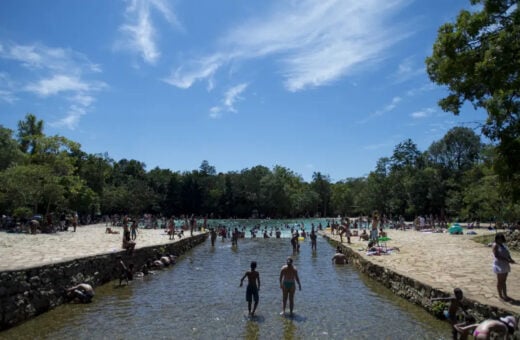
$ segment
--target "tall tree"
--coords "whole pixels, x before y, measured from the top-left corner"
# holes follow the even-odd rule
[[[459,114],[464,102],[469,101],[474,107],[486,109],[488,118],[482,132],[492,140],[498,143],[495,167],[505,188],[514,200],[520,200],[520,47],[520,10],[517,0],[471,0],[471,5],[480,5],[476,12],[464,10],[460,12],[455,23],[447,23],[440,27],[432,55],[426,59],[427,71],[430,78],[435,83],[448,86],[449,95],[441,100],[439,104],[443,110]]]
[[[20,145],[21,150],[25,153],[29,153],[34,154],[37,150],[37,146],[38,138],[43,136],[43,120],[37,120],[36,116],[30,113],[29,112],[26,116],[24,121],[18,121],[18,138]]]
[[[12,164],[18,163],[23,159],[23,155],[21,151],[18,143],[12,138],[13,131],[4,127],[0,125],[0,171],[4,170]]]

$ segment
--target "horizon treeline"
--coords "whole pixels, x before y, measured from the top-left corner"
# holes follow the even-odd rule
[[[471,129],[464,127],[454,127],[425,151],[420,151],[412,140],[408,139],[396,145],[392,154],[379,159],[374,169],[366,177],[348,178],[333,183],[328,175],[316,171],[310,182],[305,182],[300,175],[281,165],[270,168],[261,165],[225,173],[219,172],[205,159],[197,170],[180,172],[156,167],[148,171],[144,163],[137,160],[122,159],[117,162],[106,154],[87,154],[79,144],[61,136],[46,136],[43,130],[44,123],[29,113],[24,120],[19,122],[17,133],[0,125],[0,209],[3,214],[24,218],[37,214],[77,212],[81,215],[129,214],[140,215],[147,213],[166,216],[195,215],[213,218],[236,218],[264,217],[279,218],[371,215],[375,211],[393,218],[401,216],[408,220],[420,215],[430,215],[463,221],[517,221],[520,216],[520,206],[508,198],[501,188],[493,166],[496,155],[495,146],[482,143],[480,137]]]

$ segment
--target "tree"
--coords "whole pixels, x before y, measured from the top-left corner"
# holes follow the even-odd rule
[[[21,150],[25,153],[30,152],[28,153],[34,154],[37,150],[37,142],[38,138],[43,136],[43,121],[41,120],[38,121],[35,115],[28,113],[26,116],[25,121],[18,121],[18,137],[20,145]]]
[[[4,127],[0,125],[0,171],[4,170],[10,166],[11,164],[15,164],[23,159],[23,155],[21,151],[18,143],[13,139],[12,135],[13,131]]]
[[[319,195],[320,199],[319,205],[320,211],[321,216],[327,216],[329,205],[331,198],[332,193],[331,189],[330,178],[328,175],[324,175],[319,172],[314,172],[312,176],[313,180],[311,184],[312,189]]]
[[[430,78],[435,83],[448,86],[449,95],[439,101],[440,108],[458,115],[463,104],[468,101],[476,108],[483,108],[488,112],[488,118],[482,130],[484,134],[492,140],[498,142],[496,163],[494,167],[509,195],[516,201],[520,200],[520,41],[520,10],[517,0],[471,0],[472,5],[482,5],[479,11],[471,12],[464,10],[460,12],[455,23],[447,23],[440,27],[432,55],[426,59],[427,71]]]
[[[482,147],[479,136],[476,135],[471,129],[463,127],[455,127],[448,131],[444,137],[439,141],[432,143],[428,151],[430,158],[435,164],[439,164],[447,170],[459,173],[470,169],[478,161]]]

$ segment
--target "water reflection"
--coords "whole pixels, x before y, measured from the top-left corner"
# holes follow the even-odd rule
[[[312,252],[308,241],[302,242],[300,253],[294,256],[294,265],[298,268],[302,286],[295,296],[294,318],[280,316],[281,304],[281,292],[278,281],[280,269],[292,251],[289,239],[247,239],[239,241],[238,247],[231,247],[231,242],[218,240],[214,248],[208,241],[181,257],[175,266],[144,279],[135,280],[128,286],[116,288],[118,282],[99,287],[93,303],[86,305],[65,305],[0,334],[0,338],[31,339],[153,338],[198,339],[223,339],[234,338],[257,339],[431,339],[451,338],[447,323],[440,322],[419,308],[406,302],[358,272],[351,265],[333,266],[330,261],[335,249],[323,239],[318,237],[318,252]],[[257,261],[261,279],[260,301],[255,319],[248,319],[245,287],[239,287],[240,280],[252,260]]]

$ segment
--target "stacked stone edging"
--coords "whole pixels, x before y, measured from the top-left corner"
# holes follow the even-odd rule
[[[121,255],[126,264],[132,263],[139,269],[149,258],[155,258],[157,254],[168,254],[181,255],[195,246],[204,242],[209,234],[205,233],[182,239],[172,243],[158,245],[134,249],[134,254],[130,256],[123,251],[92,256],[69,261],[25,269],[5,271],[0,273],[0,330],[4,330],[49,310],[65,302],[64,296],[65,289],[79,283],[85,282],[95,287],[119,278],[119,272],[117,257]]]
[[[445,297],[453,294],[453,292],[448,292],[438,289],[409,277],[405,276],[383,266],[374,263],[368,260],[357,252],[324,234],[321,234],[326,237],[335,247],[339,245],[347,256],[350,262],[362,272],[391,290],[395,294],[423,308],[431,314],[437,317],[441,317],[442,313],[435,309],[431,299],[437,297]],[[497,318],[506,314],[511,315],[511,312],[495,306],[486,305],[470,299],[465,298],[465,304],[468,312],[478,320],[490,318]],[[520,315],[515,315],[518,319]]]

